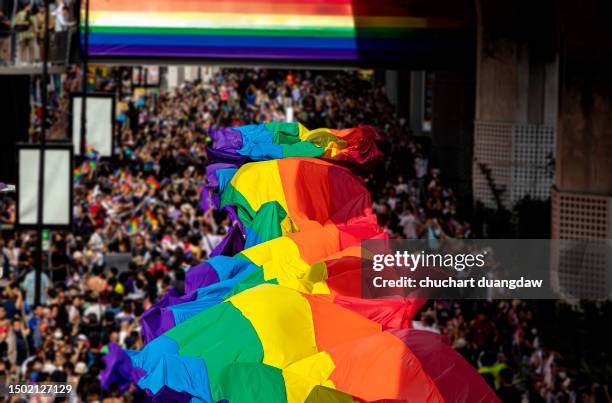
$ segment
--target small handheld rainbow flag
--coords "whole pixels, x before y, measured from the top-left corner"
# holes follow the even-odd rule
[[[86,150],[84,155],[86,159],[93,160],[97,160],[99,156],[98,152],[91,146],[87,146],[86,149]]]
[[[145,223],[147,223],[150,227],[154,229],[158,227],[159,223],[153,212],[149,206],[145,210]]]
[[[119,174],[119,182],[122,183],[123,183],[129,180],[130,178],[130,174],[125,171],[121,171]]]
[[[150,189],[155,190],[159,189],[160,185],[160,183],[152,176],[150,176],[146,178],[146,183]]]
[[[75,182],[80,182],[81,180],[85,175],[85,173],[80,166],[74,169],[74,178]]]
[[[139,228],[140,223],[140,219],[137,217],[131,217],[128,223],[127,229],[128,233],[132,234],[137,232]]]
[[[78,168],[77,166],[74,170],[74,179],[76,182],[80,182],[83,178],[96,169],[97,164],[95,160],[91,159],[92,160],[84,161]]]

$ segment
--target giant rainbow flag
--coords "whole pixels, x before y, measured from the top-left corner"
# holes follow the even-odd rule
[[[408,328],[423,300],[397,298],[370,300],[361,298],[361,240],[387,238],[377,224],[368,190],[352,170],[361,168],[379,156],[374,129],[367,126],[344,130],[320,129],[311,131],[298,124],[266,124],[224,129],[212,134],[215,141],[208,154],[213,161],[207,168],[208,181],[202,205],[227,209],[236,222],[231,232],[209,259],[187,270],[184,291],[171,290],[141,317],[145,347],[139,351],[125,351],[111,344],[102,376],[103,387],[137,385],[159,401],[226,402],[347,402],[362,401],[453,402],[498,402],[496,397],[476,371],[438,335]]]
[[[462,0],[291,0],[90,0],[90,24],[89,55],[93,57],[172,58],[244,59],[326,62],[381,62],[413,60],[426,60],[429,55],[437,55],[457,63],[458,57],[473,46],[474,39],[467,34],[469,24],[466,10],[473,8],[473,3]]]

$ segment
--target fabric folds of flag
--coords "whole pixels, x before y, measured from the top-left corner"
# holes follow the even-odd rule
[[[453,350],[438,335],[408,330],[384,330],[380,324],[332,302],[329,296],[304,294],[290,288],[270,283],[261,284],[233,295],[223,301],[205,309],[189,320],[177,325],[145,346],[144,350],[127,352],[132,368],[132,379],[159,399],[169,398],[168,393],[187,393],[196,401],[214,402],[225,399],[232,402],[281,402],[330,401],[319,398],[322,387],[328,393],[350,401],[374,401],[384,399],[414,402],[433,402],[456,401],[455,397],[465,397],[466,401],[495,401],[495,397],[481,377]],[[113,362],[121,361],[116,356]]]
[[[143,314],[141,321],[145,347],[139,351],[124,351],[113,347],[105,359],[104,387],[112,381],[122,387],[133,382],[159,401],[185,399],[197,402],[344,402],[381,400],[419,402],[498,401],[483,379],[439,335],[408,330],[410,322],[424,301],[410,298],[361,299],[361,240],[387,238],[371,209],[372,201],[364,183],[348,168],[366,164],[379,154],[373,141],[379,135],[364,128],[336,131],[325,129],[309,131],[299,124],[277,123],[219,130],[215,133],[206,187],[211,205],[228,210],[235,221],[229,234],[211,258],[187,270],[183,294],[172,289]]]
[[[381,138],[371,126],[364,126],[341,130],[325,128],[309,130],[300,123],[270,122],[264,124],[240,126],[220,129],[211,133],[214,144],[213,149],[230,155],[246,157],[253,161],[258,161],[294,157],[318,157],[340,161],[344,161],[364,164],[373,161],[381,156],[375,142]]]

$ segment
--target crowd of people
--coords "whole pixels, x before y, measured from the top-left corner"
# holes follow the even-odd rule
[[[606,383],[593,381],[597,367],[606,367],[608,350],[604,337],[590,336],[594,331],[592,323],[599,323],[612,315],[612,310],[609,303],[602,307],[594,305],[581,308],[592,313],[592,317],[567,306],[559,307],[555,301],[511,300],[430,301],[421,312],[419,320],[413,323],[414,327],[447,335],[453,347],[476,368],[504,402],[607,402],[611,400]],[[584,340],[591,337],[591,341]]]
[[[398,119],[382,85],[365,72],[286,71],[259,69],[222,69],[205,79],[182,83],[178,88],[130,101],[124,118],[117,122],[118,142],[114,158],[101,159],[90,149],[74,174],[74,230],[51,232],[42,283],[45,289],[38,306],[34,300],[34,233],[4,230],[0,239],[1,292],[0,297],[0,383],[10,380],[74,382],[83,401],[115,400],[121,398],[118,390],[101,391],[98,376],[103,364],[101,359],[110,341],[132,350],[142,347],[138,316],[171,287],[182,291],[185,268],[206,258],[231,226],[230,218],[221,211],[201,209],[199,201],[207,160],[205,146],[210,142],[209,131],[217,127],[295,119],[309,128],[326,127],[336,128],[353,127],[362,123],[375,126],[384,139],[380,145],[386,159],[364,175],[379,223],[394,238],[418,239],[475,238],[469,222],[457,209],[457,198],[431,159],[428,140],[412,136],[404,119]],[[560,354],[543,345],[538,333],[539,319],[531,301],[435,301],[429,303],[413,326],[447,335],[455,348],[478,369],[506,402],[534,401],[553,402],[598,402],[607,397],[604,386],[576,382],[573,372],[560,366]],[[94,76],[92,85],[101,91],[122,92],[122,75]],[[14,223],[14,202],[7,196],[0,196],[0,226]],[[63,89],[77,88],[81,78],[74,74],[64,78]],[[138,399],[142,392],[133,390],[133,399]]]

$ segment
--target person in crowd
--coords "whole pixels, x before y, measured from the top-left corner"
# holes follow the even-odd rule
[[[23,266],[27,272],[24,278],[22,285],[23,288],[26,292],[26,300],[29,305],[33,307],[35,300],[36,271],[29,257],[26,257],[26,265]],[[49,288],[50,282],[48,275],[44,271],[41,274],[41,296],[40,303],[46,303],[47,296],[45,291]]]
[[[35,35],[36,21],[32,9],[32,5],[29,3],[25,3],[15,17],[15,28],[18,32],[19,54],[19,63],[33,63],[35,60]]]
[[[63,0],[56,0],[55,4],[55,8],[53,13],[54,21],[54,28],[55,32],[62,32],[66,31],[71,27],[75,25],[71,18],[70,8],[68,4]]]
[[[46,4],[43,2],[39,5],[38,10],[34,17],[35,25],[35,37],[38,50],[38,56],[37,61],[42,61],[44,58],[44,42],[45,34],[51,35],[53,30],[55,26],[55,18],[56,18],[54,13],[49,13],[49,23],[47,33],[45,30],[45,24]],[[50,38],[50,44],[52,39]]]
[[[498,396],[502,402],[513,403],[522,403],[523,399],[523,394],[517,386],[515,385],[513,372],[508,368],[504,368],[499,372],[500,381],[500,385],[496,392]]]
[[[5,15],[4,11],[0,8],[0,65],[5,65],[9,64],[10,60],[11,34],[11,19]]]
[[[436,323],[435,315],[425,312],[421,314],[421,321],[413,321],[412,326],[414,329],[419,330],[428,331],[433,333],[440,334],[440,331]]]

